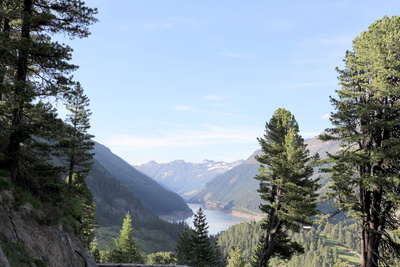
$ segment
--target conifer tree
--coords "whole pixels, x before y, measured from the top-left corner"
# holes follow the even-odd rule
[[[394,257],[400,258],[400,244],[393,239],[390,232],[399,228],[400,224],[397,215],[400,205],[400,105],[400,54],[400,19],[397,15],[390,18],[386,16],[370,25],[367,31],[363,32],[353,40],[353,51],[347,51],[345,58],[345,69],[338,70],[341,89],[335,91],[339,98],[331,98],[331,102],[336,111],[330,115],[334,128],[328,129],[326,134],[319,136],[323,140],[336,140],[341,142],[343,148],[335,155],[329,155],[333,165],[325,171],[331,172],[332,184],[330,197],[336,200],[335,204],[342,210],[349,211],[350,215],[357,219],[361,234],[361,267],[381,266],[388,263]]]
[[[68,165],[68,177],[71,177],[76,172],[79,176],[86,177],[90,170],[93,163],[92,159],[95,153],[91,153],[94,147],[94,142],[90,140],[95,136],[88,133],[90,127],[89,116],[92,114],[88,108],[89,104],[89,99],[84,93],[79,81],[75,87],[75,88],[68,97],[68,102],[66,106],[67,110],[71,113],[67,116],[65,130],[61,135],[62,137],[58,146]]]
[[[209,237],[208,230],[209,227],[206,221],[206,217],[201,207],[194,216],[193,224],[194,224],[193,232],[191,238],[192,255],[193,259],[192,260],[192,264],[199,267],[204,266],[214,266],[215,262],[214,261],[214,251]]]
[[[128,212],[123,222],[123,225],[119,237],[115,239],[115,243],[116,247],[113,253],[113,261],[120,263],[129,263],[138,262],[140,257],[139,253],[136,246],[136,243],[133,236],[133,231],[131,215]]]
[[[90,253],[93,257],[98,264],[101,260],[100,252],[98,248],[98,242],[96,237],[94,237],[94,238],[90,244]]]
[[[185,229],[179,236],[178,244],[175,250],[176,251],[178,264],[183,264],[192,265],[198,267],[215,267],[222,266],[221,256],[221,252],[219,251],[219,247],[216,240],[213,247],[213,245],[210,238],[208,232],[208,224],[206,221],[206,217],[201,207],[194,216],[194,222],[193,220],[194,228],[190,231],[189,229]]]
[[[181,233],[179,235],[178,243],[176,248],[175,249],[177,261],[177,264],[183,265],[185,264],[189,264],[192,259],[191,238],[191,230],[188,229],[190,228],[185,228],[185,230]]]
[[[229,254],[228,265],[227,267],[245,267],[246,263],[241,250],[240,245],[235,246],[237,247],[233,246],[231,248],[231,253]]]
[[[21,1],[9,0],[1,2],[0,33],[0,99],[1,103],[0,116],[3,120],[1,124],[2,128],[1,134],[7,144],[3,151],[4,157],[0,157],[0,165],[4,165],[9,171],[13,182],[21,185],[25,185],[24,176],[21,172],[21,166],[29,166],[29,163],[20,164],[28,158],[24,153],[35,154],[38,146],[45,146],[42,141],[51,139],[42,125],[47,123],[44,113],[40,121],[32,116],[32,111],[44,104],[50,106],[47,110],[52,110],[51,99],[65,99],[69,94],[74,83],[70,73],[78,68],[69,62],[72,50],[69,46],[52,41],[52,34],[63,34],[72,38],[80,38],[89,36],[88,26],[97,20],[93,16],[97,13],[96,9],[87,8],[83,1],[77,0],[72,1],[64,0],[57,1],[39,0],[27,0]],[[42,133],[40,138],[38,132]]]
[[[266,123],[264,139],[258,138],[263,154],[256,157],[259,162],[266,165],[261,165],[260,172],[255,178],[260,181],[260,187],[258,191],[261,193],[261,198],[268,204],[261,204],[259,209],[266,214],[266,219],[262,227],[266,230],[263,247],[259,260],[259,267],[267,266],[269,259],[273,256],[278,256],[285,259],[289,259],[294,253],[302,253],[303,249],[298,243],[290,240],[287,235],[286,230],[299,231],[301,224],[308,225],[312,225],[312,221],[310,217],[317,214],[316,205],[317,194],[314,192],[319,188],[318,179],[314,180],[308,179],[313,173],[312,167],[308,164],[312,160],[309,156],[309,151],[299,133],[298,125],[294,117],[290,112],[281,108],[276,110],[270,121]]]

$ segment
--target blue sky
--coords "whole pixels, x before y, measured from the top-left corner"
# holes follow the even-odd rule
[[[335,66],[342,68],[345,52],[352,49],[352,40],[371,24],[385,15],[391,16],[400,14],[400,1],[320,1],[296,1],[176,0],[145,0],[141,1],[125,0],[87,0],[86,4],[99,10],[98,17],[100,21],[91,27],[92,34],[89,38],[70,41],[66,40],[74,50],[72,62],[80,66],[74,77],[80,81],[91,102],[91,133],[95,135],[95,140],[107,146],[115,153],[130,163],[136,164],[154,160],[158,162],[167,162],[178,159],[194,162],[200,162],[205,159],[230,161],[248,158],[259,146],[256,138],[263,135],[265,125],[278,107],[286,108],[294,114],[304,138],[314,137],[331,125],[328,118],[332,109],[329,98],[339,88]]]

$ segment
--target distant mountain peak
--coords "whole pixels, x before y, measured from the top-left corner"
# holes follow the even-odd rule
[[[245,160],[238,160],[233,162],[215,161],[206,159],[199,163],[186,162],[183,160],[177,160],[166,163],[155,164],[149,163],[133,166],[137,169],[180,195],[185,199],[188,200],[205,186],[205,184],[215,177],[228,171]]]

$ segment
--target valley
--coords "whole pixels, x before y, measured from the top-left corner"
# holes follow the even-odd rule
[[[262,215],[259,209],[260,198],[257,190],[259,187],[259,182],[253,178],[259,173],[260,162],[259,164],[254,157],[261,154],[261,150],[257,150],[245,160],[240,160],[230,163],[224,162],[204,161],[200,163],[191,163],[180,160],[159,164],[153,161],[142,165],[133,166],[137,169],[168,188],[178,194],[188,202],[202,204],[225,212],[236,216],[260,219]],[[305,140],[311,155],[319,154],[321,158],[325,158],[327,153],[336,153],[339,149],[339,144],[334,142],[323,143],[316,137]],[[327,174],[319,173],[316,167],[313,177],[322,176],[321,182],[322,186],[319,192],[322,193],[327,190],[327,183],[329,179]]]

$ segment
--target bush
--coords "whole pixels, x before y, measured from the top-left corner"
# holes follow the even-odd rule
[[[46,263],[41,260],[35,259],[33,259],[25,249],[24,245],[19,243],[9,242],[4,247],[3,251],[11,266],[28,267],[32,266],[32,264],[34,264],[38,267],[47,267]]]
[[[35,209],[39,209],[42,208],[42,204],[40,200],[33,196],[32,193],[26,190],[16,187],[15,190],[15,207],[18,208],[22,206],[27,203],[31,203],[32,205]]]
[[[146,264],[152,265],[157,264],[169,264],[169,265],[178,263],[174,253],[172,252],[158,252],[156,253],[150,254],[147,256],[147,260]]]
[[[11,187],[11,182],[7,180],[1,179],[0,180],[0,191],[5,190],[9,190]],[[1,177],[1,173],[0,175]]]

